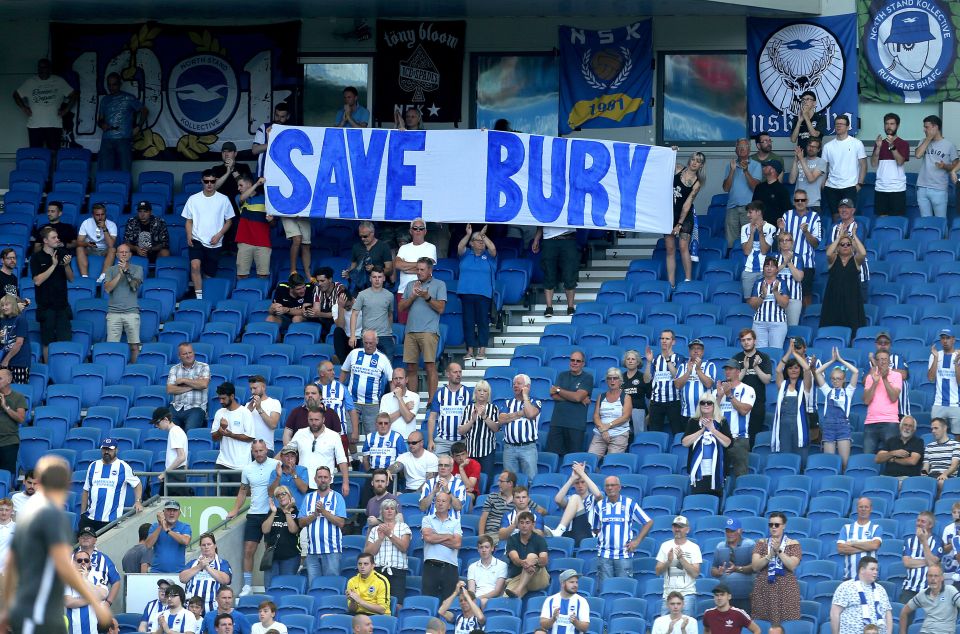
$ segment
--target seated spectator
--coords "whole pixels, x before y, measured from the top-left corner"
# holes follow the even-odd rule
[[[336,302],[332,308],[335,357],[334,361],[341,363],[353,348],[349,344],[350,340],[356,341],[362,337],[362,327],[358,325],[354,327],[351,326],[355,305],[355,299],[347,290],[338,296]],[[357,310],[358,321],[362,324],[362,312]],[[390,296],[392,302],[392,293]]]
[[[684,603],[683,609],[686,614],[695,614],[696,592],[695,582],[699,575],[703,559],[699,546],[687,538],[690,528],[687,518],[680,514],[673,519],[672,527],[674,538],[661,544],[656,559],[655,574],[664,576],[662,615],[669,612],[668,597],[673,592],[678,592],[682,595]]]
[[[778,271],[777,275],[786,287],[789,300],[785,308],[787,327],[798,325],[803,305],[803,281],[805,274],[804,270],[798,266],[797,255],[794,251],[795,245],[793,236],[789,233],[783,232],[777,235],[778,252],[777,259]]]
[[[380,410],[378,414],[378,420],[380,414],[386,414],[389,418],[391,425],[391,431],[395,431],[403,437],[409,436],[411,432],[419,428],[416,418],[419,409],[420,399],[419,393],[407,389],[407,374],[405,368],[395,368],[392,372],[392,378],[389,390],[380,398]]]
[[[489,599],[497,598],[503,595],[508,573],[507,563],[493,556],[495,543],[491,536],[483,534],[478,537],[477,548],[480,559],[469,564],[467,574],[467,589],[475,595],[474,600],[481,607],[485,607]]]
[[[458,293],[461,300],[463,313],[463,323],[466,345],[465,361],[475,358],[481,360],[486,359],[486,350],[489,340],[489,328],[497,262],[496,258],[497,252],[495,245],[486,235],[487,228],[486,224],[479,232],[473,232],[472,225],[467,223],[465,235],[457,247],[457,254],[460,259],[458,287],[467,291]]]
[[[716,393],[722,418],[729,423],[731,443],[727,448],[726,457],[729,463],[731,475],[739,477],[748,473],[748,465],[750,422],[751,413],[756,399],[756,394],[753,388],[740,380],[741,365],[735,359],[729,359],[723,366],[726,380],[719,383]]]
[[[232,578],[232,570],[228,561],[220,557],[216,543],[216,537],[211,533],[205,533],[199,538],[200,553],[198,557],[187,564],[186,568],[179,573],[180,582],[185,584],[185,592],[191,597],[198,596],[203,599],[205,610],[209,611],[217,609],[217,601],[216,596],[221,586],[229,586]]]
[[[210,379],[210,370],[208,364],[196,360],[195,353],[190,343],[181,343],[178,347],[179,363],[172,366],[168,374],[166,392],[173,397],[170,405],[172,421],[186,431],[206,425],[208,387]]]
[[[467,493],[475,500],[479,494],[479,488],[481,469],[480,463],[469,456],[465,443],[455,443],[451,449],[451,456],[454,462],[453,469],[453,474],[461,479],[464,483]]]
[[[91,216],[82,222],[78,230],[76,255],[78,268],[82,278],[88,277],[89,263],[89,255],[104,256],[102,271],[112,266],[116,252],[118,232],[117,224],[107,218],[106,207],[101,203],[94,203],[91,210]],[[101,273],[97,280],[98,284],[102,283],[105,275]]]
[[[383,385],[392,381],[393,369],[389,358],[377,350],[378,336],[374,330],[365,330],[362,334],[362,348],[355,349],[348,354],[341,367],[340,382],[347,386],[358,412],[363,435],[375,432],[375,419],[380,410],[380,397],[383,391]]]
[[[899,603],[906,604],[927,586],[927,573],[930,566],[939,564],[943,554],[943,545],[934,533],[936,519],[933,513],[929,511],[923,511],[917,515],[915,534],[906,535],[902,559],[904,566],[907,570],[907,575],[904,580],[901,593],[898,599]]]
[[[272,249],[271,230],[275,223],[276,217],[268,214],[266,210],[265,199],[261,189],[265,181],[262,177],[254,181],[253,176],[248,173],[244,173],[237,177],[238,194],[236,203],[239,210],[236,234],[237,252],[236,264],[238,280],[249,277],[251,265],[255,265],[258,278],[265,279],[269,278]]]
[[[139,539],[137,544],[130,548],[123,556],[121,562],[121,567],[124,573],[148,573],[153,556],[153,551],[149,548],[144,543],[149,533],[150,523],[144,523],[139,526],[138,533]],[[0,500],[0,513],[2,513],[3,507],[8,507],[12,516],[13,506],[9,499]]]
[[[891,370],[889,352],[880,351],[875,354],[871,369],[864,381],[863,401],[867,406],[867,412],[864,421],[864,453],[876,453],[885,443],[897,433],[897,426],[900,396],[902,389],[903,378],[901,374]]]
[[[353,304],[355,311],[350,314],[348,323],[350,332],[345,345],[350,349],[354,349],[363,330],[371,329],[376,332],[378,337],[378,349],[386,355],[388,359],[394,359],[395,345],[393,330],[394,294],[384,287],[386,276],[383,266],[374,265],[369,272],[370,285],[359,292]]]
[[[503,442],[503,465],[506,470],[525,474],[530,482],[538,473],[538,460],[539,420],[542,404],[540,400],[531,397],[530,392],[531,381],[528,375],[522,373],[516,375],[512,380],[513,398],[507,400],[504,408],[498,416],[498,423],[504,431]],[[493,474],[493,470],[484,468],[484,472]]]
[[[390,581],[374,569],[374,555],[363,553],[357,557],[357,566],[358,574],[349,579],[346,586],[347,608],[349,614],[381,614],[390,615]]]
[[[848,462],[851,450],[852,433],[849,416],[854,394],[856,389],[859,372],[855,366],[842,358],[837,347],[833,347],[831,359],[823,364],[818,364],[814,369],[815,380],[824,398],[823,408],[819,423],[822,432],[821,443],[823,452],[828,454],[839,453],[844,471]],[[850,372],[850,378],[848,382],[843,368],[834,366],[830,373],[830,386],[826,383],[823,374],[827,367],[833,366],[835,362],[839,363]]]
[[[729,516],[725,521],[724,532],[726,538],[716,544],[710,571],[711,576],[720,580],[721,584],[727,586],[730,590],[734,605],[742,609],[749,605],[749,597],[753,584],[754,575],[752,567],[752,550],[755,544],[753,539],[744,537],[740,520]]]
[[[506,554],[509,561],[505,594],[512,598],[522,598],[526,593],[546,588],[550,583],[550,577],[546,567],[548,563],[548,549],[546,541],[541,534],[534,532],[534,515],[527,510],[517,513],[517,522],[518,530],[507,539]]]
[[[927,379],[935,384],[934,399],[931,410],[931,415],[935,418],[943,418],[948,424],[948,431],[954,434],[955,438],[960,440],[960,386],[958,386],[958,377],[960,377],[960,353],[955,350],[955,336],[950,328],[940,329],[939,336],[942,350],[938,351],[935,344],[931,346],[931,353],[928,365]]]
[[[158,630],[154,630],[154,634],[170,632],[194,632],[198,630],[193,613],[185,609],[186,602],[184,589],[177,585],[170,585],[166,591],[167,607],[157,617]],[[212,630],[209,634],[213,634]]]
[[[541,609],[539,623],[541,628],[533,634],[565,634],[569,632],[587,632],[590,628],[590,606],[586,599],[578,594],[579,573],[572,569],[567,569],[560,573],[559,580],[560,592],[547,597]]]
[[[927,576],[927,589],[917,594],[904,604],[899,615],[900,628],[901,634],[905,630],[913,612],[920,609],[924,609],[925,617],[918,634],[938,634],[952,631],[956,626],[960,609],[960,591],[950,585],[944,583],[944,573],[942,567],[937,564],[932,564],[928,567]]]
[[[351,253],[351,262],[349,267],[341,272],[341,277],[348,281],[348,288],[355,296],[360,292],[371,285],[371,274],[377,266],[387,279],[392,279],[394,266],[392,253],[389,246],[386,242],[378,240],[375,233],[375,225],[368,221],[361,221],[358,226],[359,243],[354,243]]]
[[[273,547],[273,560],[269,570],[264,570],[264,586],[269,587],[274,576],[296,574],[300,566],[299,534],[301,530],[297,520],[299,508],[293,495],[287,486],[280,485],[273,488],[269,501],[269,513],[263,521],[260,528],[266,540],[266,544]]]
[[[812,385],[812,378],[809,365],[804,357],[797,352],[794,340],[791,340],[790,346],[778,364],[775,374],[778,390],[777,401],[771,441],[771,451],[797,454],[801,456],[801,463],[805,464],[810,442],[809,438],[807,396]]]
[[[884,587],[877,582],[879,569],[877,559],[871,556],[864,556],[858,563],[855,577],[841,583],[834,592],[830,613],[831,631],[835,634],[861,632],[863,626],[872,624],[878,626],[884,632],[893,634],[893,624],[891,603]]]
[[[410,106],[405,109],[401,118],[399,109],[394,111],[396,125],[399,130],[423,130],[422,117],[420,111],[415,106]]]
[[[187,610],[194,615],[198,628],[202,630],[202,624],[206,611],[204,608],[202,598],[198,597],[194,597],[187,602]],[[109,634],[118,634],[113,632],[112,632]]]
[[[225,634],[220,628],[220,622],[227,620],[232,620],[233,626],[232,630],[233,634],[251,634],[251,626],[246,616],[235,608],[235,594],[230,586],[222,585],[216,596],[217,609],[206,611],[200,633],[205,634]],[[176,585],[170,588],[177,588]]]
[[[147,258],[151,262],[155,262],[158,257],[166,257],[170,255],[169,248],[170,244],[168,228],[165,221],[161,218],[152,214],[152,204],[148,201],[141,201],[137,206],[136,215],[131,217],[125,226],[123,239],[138,256]]]
[[[800,616],[800,603],[801,597],[795,571],[802,558],[802,550],[800,544],[794,539],[787,537],[786,532],[787,517],[782,512],[776,511],[769,514],[769,537],[756,542],[752,557],[752,570],[757,573],[751,598],[752,616],[756,619],[761,619],[777,624],[786,621],[798,620]]]
[[[899,424],[899,434],[886,440],[881,450],[876,453],[875,462],[884,465],[882,474],[894,477],[902,480],[908,477],[921,475],[924,447],[923,441],[914,435],[916,430],[916,420],[911,416],[907,415],[902,418]]]
[[[444,312],[447,299],[447,291],[445,283],[441,280],[433,277],[434,260],[429,257],[420,257],[416,266],[416,279],[407,283],[403,293],[403,297],[398,304],[398,313],[408,313],[406,324],[403,355],[408,374],[412,379],[412,390],[417,391],[417,374],[421,359],[427,376],[428,395],[431,401],[437,390],[438,380],[436,362],[439,349],[440,323],[440,315]]]
[[[744,300],[749,299],[756,283],[763,276],[763,266],[765,259],[771,251],[777,227],[764,221],[764,204],[759,201],[751,201],[746,207],[748,223],[742,226],[740,232],[741,247],[746,259],[741,279]]]
[[[878,524],[871,522],[872,512],[872,501],[867,497],[862,497],[857,500],[856,509],[857,516],[856,521],[845,525],[841,531],[837,543],[837,552],[844,557],[844,579],[856,579],[861,561],[867,556],[875,557],[882,543],[882,529]]]
[[[519,516],[525,512],[530,512],[534,519],[535,531],[541,535],[544,527],[543,520],[546,510],[531,500],[528,489],[524,486],[513,486],[513,509],[508,510],[502,517],[499,533],[500,540],[505,540],[519,530]]]
[[[36,226],[31,235],[30,242],[33,246],[32,253],[39,252],[43,246],[43,239],[41,235],[43,228],[49,226],[54,229],[67,252],[72,253],[76,250],[78,237],[77,228],[68,223],[59,221],[63,214],[63,203],[59,201],[48,201],[46,211],[48,223]]]
[[[924,451],[923,474],[937,479],[938,493],[942,491],[944,483],[948,478],[955,477],[960,467],[960,442],[950,439],[947,420],[941,418],[932,418],[931,423],[931,430],[933,437],[933,442],[926,444]]]
[[[468,589],[462,580],[457,583],[455,591],[449,596],[445,598],[438,611],[441,616],[449,622],[454,624],[455,632],[466,632],[471,633],[477,630],[481,631],[486,620],[481,608],[478,604],[478,599],[474,592]],[[459,599],[460,614],[456,616],[450,609],[455,599]]]
[[[152,632],[158,630],[157,617],[167,607],[166,591],[171,585],[170,581],[163,579],[157,580],[157,599],[153,599],[147,602],[142,613],[142,617],[138,627],[138,632]]]
[[[427,478],[422,488],[419,503],[420,510],[428,514],[433,514],[436,495],[442,492],[448,493],[450,497],[451,508],[450,515],[459,519],[461,509],[467,501],[467,488],[461,476],[453,474],[454,461],[450,455],[442,455],[437,458],[438,474],[432,478]]]
[[[762,271],[762,277],[756,281],[747,302],[755,311],[752,326],[757,335],[757,347],[782,348],[788,329],[785,309],[790,299],[789,291],[786,284],[778,275],[778,268],[777,257],[767,256],[764,260]]]
[[[267,600],[260,603],[258,607],[258,622],[253,624],[251,628],[251,634],[265,634],[272,631],[278,634],[287,634],[287,629],[285,625],[275,620],[277,611],[277,605],[271,601]]]
[[[37,480],[33,469],[29,469],[24,472],[23,482],[23,486],[22,490],[18,491],[11,496],[11,500],[13,505],[15,519],[19,512],[20,513],[28,501],[32,498],[36,491]],[[499,528],[499,520],[497,525]],[[1,377],[3,372],[0,372]]]
[[[555,496],[554,501],[563,511],[559,525],[555,528],[544,527],[545,535],[550,536],[568,536],[574,539],[578,547],[582,540],[594,536],[590,525],[589,516],[592,511],[595,501],[603,496],[599,488],[586,473],[584,463],[573,463],[571,470],[571,474],[566,483],[560,488]],[[571,485],[576,492],[567,495]]]
[[[610,367],[606,374],[607,390],[599,395],[596,402],[593,419],[594,427],[593,434],[588,451],[602,458],[607,454],[625,453],[627,449],[632,418],[632,399],[627,399],[623,389],[623,378],[618,368]]]
[[[337,301],[338,296],[345,292],[347,288],[333,280],[333,270],[329,267],[321,267],[315,272],[313,282],[310,286],[311,294],[307,299],[304,308],[304,314],[307,321],[313,321],[321,323],[321,330],[320,341],[326,341],[328,334],[334,326],[333,313],[333,308]]]
[[[427,422],[428,448],[438,455],[448,453],[453,443],[462,441],[466,432],[460,430],[465,428],[464,421],[468,413],[466,409],[472,402],[472,391],[462,383],[462,368],[459,363],[451,362],[446,367],[447,384],[439,388],[431,397],[429,404]]]
[[[398,456],[396,462],[392,463],[388,469],[391,474],[403,473],[405,477],[406,492],[419,492],[423,486],[425,481],[435,477],[438,472],[438,459],[436,455],[426,450],[423,444],[423,433],[416,431],[410,434],[407,440],[408,451]]]
[[[727,422],[723,419],[715,397],[712,393],[706,393],[701,396],[694,416],[688,419],[686,431],[680,443],[688,449],[688,468],[691,486],[691,493],[698,494],[703,493],[722,498],[725,469],[725,457],[727,448],[732,444],[732,436]]]
[[[358,614],[353,616],[351,627],[352,634],[374,634],[374,627],[371,619],[368,615],[362,614]]]
[[[413,532],[399,513],[399,504],[395,497],[384,499],[380,502],[376,525],[370,528],[363,552],[372,557],[376,572],[389,582],[389,595],[397,599],[397,609],[401,609],[406,593],[406,579],[409,572],[408,552]]]
[[[686,600],[683,594],[677,591],[671,591],[663,599],[667,609],[665,613],[655,619],[651,628],[650,634],[691,634],[699,629],[696,618],[687,615],[685,607]]]
[[[478,534],[490,536],[495,546],[500,540],[499,533],[503,516],[509,511],[513,504],[513,492],[517,478],[514,472],[506,470],[499,474],[497,485],[491,485],[491,492],[487,497],[482,508],[478,524]]]
[[[826,255],[829,269],[827,285],[823,295],[821,316],[819,327],[834,326],[850,327],[855,337],[857,329],[867,324],[864,306],[868,298],[863,295],[861,284],[861,269],[865,268],[867,254],[864,246],[856,234],[856,223],[850,218],[843,218],[842,224],[838,226],[840,230],[835,230],[833,240],[827,248]],[[842,218],[845,211],[851,210],[849,199],[844,199],[840,203]]]
[[[20,296],[20,287],[19,276],[21,269],[18,262],[17,251],[10,247],[0,249],[0,296],[8,294],[14,295],[21,311],[25,310],[30,304],[30,300]]]
[[[307,297],[310,287],[305,278],[298,273],[292,273],[286,282],[282,282],[277,285],[272,302],[268,310],[266,321],[277,323],[286,326],[290,324],[305,321],[306,317],[305,306],[308,302]]]
[[[945,578],[960,590],[960,559],[958,555],[960,551],[960,501],[952,503],[951,511],[953,520],[944,527],[941,538],[944,550],[944,555],[941,561],[944,570]]]
[[[370,119],[370,113],[366,108],[358,103],[359,92],[354,86],[349,86],[343,89],[343,106],[337,113],[335,117],[337,127],[358,128],[365,128],[369,125]]]
[[[712,589],[715,607],[706,610],[703,615],[704,634],[719,634],[726,631],[741,632],[744,627],[754,634],[760,634],[761,630],[757,624],[753,622],[749,614],[745,611],[732,605],[732,594],[730,588],[725,583],[720,583]]]
[[[596,499],[590,518],[591,527],[597,536],[597,579],[601,586],[604,578],[621,577],[632,577],[634,553],[653,526],[653,521],[637,502],[628,497],[621,495],[621,483],[617,476],[608,476],[604,481],[605,497]],[[639,532],[634,529],[636,524],[640,525]]]
[[[479,476],[480,472],[493,473],[496,444],[496,435],[502,427],[499,421],[500,411],[491,401],[491,388],[488,382],[482,379],[475,384],[473,391],[474,402],[466,404],[460,417],[461,422],[457,428],[457,432],[464,440],[453,443],[450,450],[458,464],[456,447],[460,446],[464,447],[463,456],[469,453],[471,462],[475,464],[477,482],[470,488],[475,496],[479,494]],[[458,379],[460,375],[459,365],[452,363],[448,367],[448,376],[451,370],[450,366],[455,366]],[[442,388],[437,392],[438,398],[442,393]],[[463,392],[469,392],[468,388],[462,387]]]

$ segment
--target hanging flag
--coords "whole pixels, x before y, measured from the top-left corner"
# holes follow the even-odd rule
[[[375,119],[384,123],[394,122],[396,112],[401,116],[410,107],[416,108],[425,123],[456,122],[461,121],[461,111],[466,21],[412,21],[378,20],[374,91],[375,103]]]
[[[940,102],[960,99],[960,66],[957,62],[957,38],[960,27],[960,3],[935,0],[912,1],[896,0],[858,0],[858,19],[860,27],[860,76],[861,98],[865,101],[900,103]]]
[[[749,130],[751,136],[764,132],[776,137],[789,137],[801,110],[803,93],[809,91],[816,93],[818,110],[826,114],[827,134],[834,135],[834,117],[846,113],[851,119],[851,133],[856,133],[858,109],[856,47],[856,17],[852,14],[845,15],[794,20],[753,18],[747,19],[747,91]]]
[[[560,52],[560,81],[559,126],[561,135],[578,128],[613,128],[652,125],[652,88],[653,82],[651,20],[647,19],[616,29],[593,31],[564,26],[559,28]]]

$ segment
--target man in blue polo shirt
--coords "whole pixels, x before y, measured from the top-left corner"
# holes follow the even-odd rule
[[[192,530],[188,524],[180,521],[180,504],[175,500],[167,500],[164,505],[162,511],[157,514],[157,522],[151,525],[148,537],[145,542],[146,548],[154,548],[154,555],[151,571],[155,573],[180,572],[184,569],[186,548],[192,537]]]

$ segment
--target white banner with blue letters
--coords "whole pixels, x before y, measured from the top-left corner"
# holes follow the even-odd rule
[[[273,126],[268,149],[265,175],[267,209],[270,214],[338,219],[408,221],[421,216],[428,222],[493,223],[668,233],[672,223],[672,186],[676,155],[670,148],[597,140],[561,138],[485,130],[402,131],[398,130]]]

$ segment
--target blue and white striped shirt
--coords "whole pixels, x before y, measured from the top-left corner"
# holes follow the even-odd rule
[[[169,630],[185,634],[197,632],[198,624],[195,616],[187,609],[181,608],[179,612],[175,615],[168,610],[161,613],[158,618],[166,621]]]
[[[539,436],[539,414],[533,419],[523,417],[510,421],[503,426],[504,442],[508,444],[524,444],[537,441]],[[522,399],[513,398],[508,400],[505,405],[505,413],[513,414],[518,412],[522,412],[524,403]],[[531,398],[529,402],[539,411],[543,408],[540,400]]]
[[[631,498],[621,495],[616,502],[610,502],[608,498],[597,500],[592,509],[590,516],[590,525],[598,537],[598,556],[602,558],[615,559],[628,559],[633,557],[633,553],[627,550],[627,545],[639,532],[634,530],[634,524],[644,525],[652,521],[646,512],[635,502]]]
[[[390,430],[384,435],[374,432],[366,436],[362,450],[364,454],[368,456],[370,470],[389,467],[396,459],[400,455],[408,451],[407,445],[402,435],[395,431]]]
[[[935,392],[933,406],[952,407],[960,407],[960,395],[958,395],[958,385],[954,363],[958,352],[952,352],[948,357],[942,350],[938,350],[935,357],[931,354],[927,367],[936,364]]]
[[[129,465],[122,460],[116,459],[109,464],[105,464],[102,459],[90,464],[84,481],[83,490],[89,492],[87,516],[92,520],[100,522],[112,522],[122,515],[124,510],[124,487],[128,485],[132,488],[140,485],[140,481]]]
[[[653,360],[651,371],[651,379],[652,389],[651,402],[663,403],[680,400],[680,392],[673,382],[674,376],[667,364],[672,362],[678,370],[687,360],[677,353],[672,353],[668,359],[659,354]]]
[[[342,370],[349,373],[349,391],[355,403],[360,404],[378,404],[384,387],[391,379],[393,369],[388,358],[382,353],[378,351],[368,355],[361,347],[350,352],[342,366]]]
[[[823,413],[825,417],[829,405],[835,406],[841,409],[848,418],[853,400],[853,395],[856,389],[855,385],[849,384],[845,387],[841,388],[834,388],[827,384],[823,384],[819,389],[824,396]]]
[[[752,249],[750,254],[746,256],[744,268],[744,272],[753,273],[758,273],[762,272],[763,261],[766,255],[761,252],[761,240],[769,245],[773,244],[777,229],[774,225],[764,222],[762,229],[762,233],[753,229],[749,224],[743,225],[741,229],[741,244],[752,243]]]
[[[926,577],[927,571],[927,565],[917,568],[906,568],[906,577],[902,586],[904,590],[908,590],[919,593],[927,587]],[[924,559],[924,552],[921,544],[915,535],[911,535],[906,538],[904,547],[903,556],[918,559]],[[943,557],[943,548],[941,543],[936,536],[931,535],[927,541],[929,547],[931,551],[938,560]]]
[[[898,402],[898,416],[901,417],[911,414],[911,410],[909,394],[910,389],[908,380],[904,378],[900,396]],[[908,364],[897,354],[891,352],[890,359],[890,368],[896,370],[902,370],[909,371]]]
[[[790,299],[798,300],[802,300],[803,296],[802,291],[802,283],[798,281],[794,278],[790,269],[787,267],[780,270],[777,275],[778,279],[781,279],[786,285]],[[778,266],[782,266],[784,262],[783,256],[778,254],[777,258]],[[795,264],[797,264],[797,260],[795,256]]]
[[[749,438],[749,423],[752,407],[756,400],[756,392],[752,387],[741,382],[737,387],[732,389],[733,396],[738,400],[744,403],[751,405],[751,410],[744,414],[740,414],[733,406],[728,396],[725,395],[720,402],[720,407],[723,417],[729,422],[732,438]]]
[[[697,409],[701,395],[709,391],[705,388],[698,375],[695,368],[690,374],[687,381],[681,388],[682,415],[686,417],[692,417]],[[716,382],[717,376],[716,366],[713,362],[707,361],[701,361],[700,366],[703,373],[711,378]],[[686,363],[677,369],[677,378],[681,377],[686,371]]]
[[[205,611],[216,610],[218,606],[216,596],[221,585],[205,568],[192,577],[186,585],[185,592],[188,600],[198,595],[203,599]],[[217,555],[210,565],[210,568],[223,572],[232,578],[232,570],[229,562]],[[196,565],[197,558],[188,563],[187,568],[191,568]]]
[[[166,609],[166,605],[161,603],[160,599],[154,599],[147,603],[143,611],[141,621],[147,623],[146,630],[148,632],[156,631],[158,628],[156,620],[160,613]]]
[[[67,630],[68,634],[97,634],[98,630],[97,618],[92,606],[89,604],[82,607],[66,609],[66,613],[68,624]],[[95,586],[102,585],[103,578],[94,570],[91,570],[86,577],[86,580]],[[75,598],[80,598],[81,594],[69,586],[65,588],[66,595]]]
[[[882,527],[869,521],[865,525],[855,522],[845,525],[841,530],[837,540],[838,544],[850,541],[871,541],[875,539],[882,540]],[[859,561],[866,555],[876,557],[876,551],[860,551],[844,556],[843,570],[844,579],[856,579]]]
[[[459,499],[461,503],[466,504],[467,492],[464,482],[459,475],[453,475],[449,485],[448,490],[452,497]],[[429,495],[436,486],[439,475],[424,481],[421,491],[420,500],[422,500]],[[458,519],[460,518],[460,512],[451,506],[449,512],[451,517]],[[433,502],[425,513],[430,515],[435,514],[435,504]]]
[[[333,380],[327,385],[323,385],[317,381],[316,385],[320,388],[321,397],[326,407],[334,410],[341,422],[341,435],[348,435],[350,430],[350,420],[348,414],[356,409],[353,398],[345,386],[337,380]]]
[[[809,210],[805,215],[801,216],[794,209],[786,211],[783,217],[786,231],[792,235],[794,240],[797,265],[803,268],[815,268],[815,250],[799,227],[807,222],[809,231],[818,241],[822,241],[822,222],[820,216],[815,211]]]
[[[583,597],[577,594],[565,599],[561,594],[557,593],[546,598],[541,609],[540,618],[552,619],[555,610],[559,610],[558,617],[548,634],[578,634],[578,631],[569,618],[574,617],[581,621],[589,623],[590,619],[590,607],[588,601]]]
[[[757,309],[754,316],[754,321],[759,322],[786,322],[786,316],[785,310],[776,302],[776,294],[764,292],[763,300]],[[760,297],[761,290],[767,282],[762,278],[755,283],[750,297]],[[779,287],[780,294],[789,294],[787,286],[781,278],[777,278],[775,282]]]
[[[317,519],[305,527],[308,541],[308,554],[314,555],[342,552],[342,530],[337,526],[318,513],[316,513]],[[341,494],[329,489],[324,497],[316,490],[307,495],[301,508],[300,517],[307,517],[315,513],[316,504],[319,500],[329,512],[338,517],[347,518],[345,501]]]
[[[95,549],[91,554],[91,569],[98,573],[100,581],[108,587],[120,581],[121,577],[110,557],[100,551]]]
[[[430,415],[435,417],[435,438],[450,441],[458,441],[463,439],[456,429],[463,423],[465,407],[472,403],[472,391],[462,384],[456,392],[451,391],[447,386],[440,387],[436,392],[430,404]]]
[[[859,270],[860,274],[860,282],[868,281],[870,278],[868,260],[865,258]],[[841,227],[839,223],[832,227],[831,234],[831,243],[836,241],[838,235]],[[852,236],[854,232],[848,230],[846,234]]]

